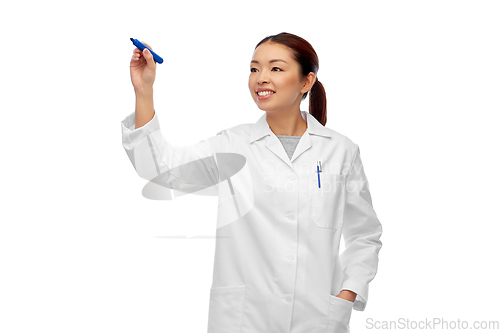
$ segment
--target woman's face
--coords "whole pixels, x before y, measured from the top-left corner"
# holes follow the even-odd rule
[[[288,47],[280,44],[265,42],[258,47],[254,52],[250,65],[249,86],[250,92],[256,104],[261,110],[274,112],[279,111],[291,111],[300,109],[301,95],[307,91],[300,92],[304,87],[304,82],[300,81],[299,68],[299,64],[294,60]],[[260,97],[258,91],[271,91]]]

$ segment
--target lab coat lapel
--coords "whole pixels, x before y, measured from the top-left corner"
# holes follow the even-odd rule
[[[270,150],[276,155],[280,158],[288,165],[293,169],[293,167],[290,159],[286,153],[286,152],[281,142],[273,132],[271,130],[270,136],[267,140],[266,143],[266,147]]]
[[[269,135],[269,137],[265,139],[266,144],[266,148],[272,152],[278,157],[285,163],[293,169],[290,159],[286,153],[283,146],[281,142],[277,137],[271,130],[267,122],[266,117],[265,111],[264,113],[252,128],[250,140],[251,145],[255,141]]]
[[[303,153],[309,149],[312,145],[312,140],[311,136],[314,135],[323,137],[327,138],[331,138],[331,134],[329,130],[325,127],[313,116],[309,112],[301,111],[301,116],[302,114],[303,119],[307,121],[307,128],[301,138],[291,159],[292,163]]]
[[[266,119],[266,113],[264,113],[258,121],[254,125],[251,132],[250,143],[251,143],[265,136],[270,135],[266,140],[266,147],[293,169],[292,162],[296,159],[303,153],[309,149],[312,145],[311,135],[318,135],[326,137],[332,137],[328,130],[317,121],[309,112],[301,111],[302,118],[307,121],[307,128],[301,138],[291,159],[288,156],[281,142],[271,130]]]
[[[298,158],[301,154],[311,147],[311,140],[309,131],[309,127],[304,133],[299,141],[299,142],[290,161],[290,162],[294,162],[294,160]]]

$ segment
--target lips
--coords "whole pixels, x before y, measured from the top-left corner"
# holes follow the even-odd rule
[[[257,99],[260,100],[268,99],[269,98],[275,94],[276,93],[273,92],[269,93],[265,95],[259,96],[261,95],[257,94]],[[266,90],[269,91],[271,90]]]
[[[267,88],[260,88],[256,89],[257,94],[259,92],[267,91],[271,91],[274,92],[274,90]]]
[[[276,93],[274,90],[267,88],[260,88],[256,90],[255,93],[257,95],[257,99],[260,100],[267,99]],[[261,95],[258,94],[264,92],[269,92],[265,94],[261,96]]]

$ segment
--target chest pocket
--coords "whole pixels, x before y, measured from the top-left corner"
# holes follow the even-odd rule
[[[345,204],[346,190],[345,186],[346,182],[346,177],[339,174],[320,172],[320,180],[318,185],[318,175],[316,172],[312,177],[310,195],[311,218],[317,227],[335,230],[339,228],[343,222],[344,208]]]

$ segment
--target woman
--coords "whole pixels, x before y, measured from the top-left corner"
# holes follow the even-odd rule
[[[217,191],[219,197],[218,222],[213,281],[210,296],[208,332],[349,332],[349,323],[352,309],[364,311],[368,297],[368,285],[377,273],[382,228],[373,209],[368,184],[360,157],[359,147],[344,135],[326,127],[326,96],[322,84],[317,80],[318,58],[312,46],[302,38],[287,32],[265,38],[257,44],[250,64],[249,87],[253,100],[264,113],[255,124],[244,124],[220,131],[217,135],[187,147],[172,146],[163,137],[153,105],[153,93],[156,65],[150,52],[135,49],[130,65],[132,81],[136,95],[136,110],[122,121],[123,145],[139,175],[149,180],[164,174],[174,175],[174,169],[202,160],[197,168]],[[238,163],[228,162],[228,156],[241,156],[244,163],[227,174],[227,167]],[[309,113],[300,110],[300,104],[310,91]],[[189,172],[178,173],[174,178],[181,184],[188,183]],[[347,248],[341,253],[338,247],[342,234]],[[211,167],[206,163],[211,156],[215,162]]]

